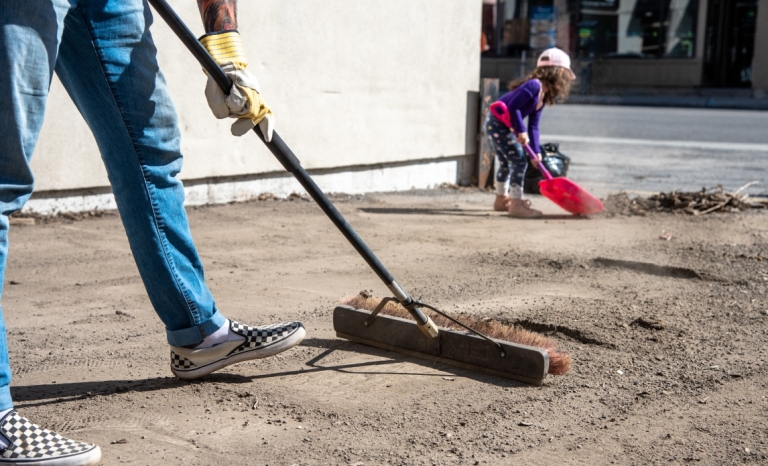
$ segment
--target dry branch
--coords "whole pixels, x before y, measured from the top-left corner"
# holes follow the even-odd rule
[[[675,191],[655,194],[645,198],[640,197],[629,199],[626,194],[612,195],[607,201],[610,210],[621,210],[628,211],[623,213],[643,215],[649,212],[677,212],[695,215],[703,215],[715,212],[737,212],[752,209],[768,209],[768,198],[751,197],[747,194],[741,194],[746,188],[758,182],[751,182],[732,192],[725,191],[721,185],[715,188],[703,188],[699,191],[685,192]],[[610,206],[616,206],[611,209]]]

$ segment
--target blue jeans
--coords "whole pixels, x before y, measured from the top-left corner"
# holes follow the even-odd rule
[[[226,319],[217,309],[213,298],[204,281],[203,267],[193,242],[184,208],[184,189],[177,176],[181,168],[180,137],[175,110],[156,60],[156,51],[149,29],[152,19],[149,7],[143,0],[0,0],[0,286],[3,282],[8,250],[9,214],[21,209],[33,191],[33,177],[29,164],[43,120],[48,92],[54,70],[95,136],[136,263],[153,307],[166,327],[168,342],[175,346],[195,345],[224,324]],[[11,377],[4,323],[0,312],[0,410],[12,407],[9,388]]]
[[[492,140],[498,166],[496,173],[496,191],[500,196],[509,194],[510,198],[522,198],[525,175],[528,165],[528,160],[524,153],[522,146],[517,142],[513,132],[488,111],[485,122],[485,132]]]

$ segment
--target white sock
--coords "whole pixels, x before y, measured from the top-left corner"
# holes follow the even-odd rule
[[[4,436],[0,435],[0,449],[5,449],[7,448],[11,445],[8,441]],[[1,419],[8,413],[14,409],[12,408],[0,412],[0,419]]]
[[[510,186],[510,181],[504,182],[495,181],[496,194],[499,195],[504,196],[508,195]]]
[[[230,321],[226,320],[224,324],[217,331],[206,337],[204,339],[199,345],[195,346],[195,349],[200,349],[209,348],[228,341],[244,340],[244,337],[230,331]]]
[[[523,187],[519,185],[515,184],[512,184],[509,189],[509,195],[510,199],[522,199],[523,197]]]

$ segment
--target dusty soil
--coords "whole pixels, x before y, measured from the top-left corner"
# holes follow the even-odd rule
[[[105,465],[316,464],[766,464],[768,460],[768,380],[765,342],[768,331],[768,211],[751,211],[693,216],[655,213],[639,216],[608,214],[584,220],[560,215],[540,197],[533,203],[553,214],[541,220],[513,220],[490,210],[493,194],[474,191],[442,191],[336,198],[337,205],[409,293],[445,310],[491,316],[551,334],[574,358],[569,375],[548,378],[544,386],[532,386],[410,358],[336,339],[330,318],[339,297],[365,289],[383,297],[387,290],[312,202],[271,200],[190,210],[191,225],[219,306],[231,318],[252,324],[300,318],[308,329],[307,339],[298,348],[265,361],[244,363],[190,384],[171,377],[163,328],[149,305],[116,215],[13,225],[3,302],[14,374],[13,393],[19,411],[33,421],[102,446]]]

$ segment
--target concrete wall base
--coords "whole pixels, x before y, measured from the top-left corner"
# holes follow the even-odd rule
[[[674,87],[697,87],[702,85],[702,74],[703,60],[699,59],[599,59],[594,61],[592,65],[592,87],[641,86]]]
[[[434,160],[377,166],[348,167],[335,170],[309,170],[312,177],[325,193],[361,194],[371,192],[402,191],[412,189],[426,189],[436,187],[444,183],[460,183],[470,162],[471,155]],[[269,193],[283,198],[293,193],[306,193],[297,181],[289,174],[283,172],[256,175],[252,177],[220,178],[205,180],[185,180],[186,206],[193,206],[239,202],[255,199],[262,194]],[[73,192],[54,191],[35,193],[22,210],[22,212],[50,215],[66,212],[84,212],[98,210],[113,210],[117,208],[114,197],[109,188]]]

